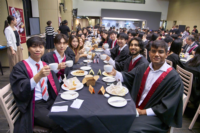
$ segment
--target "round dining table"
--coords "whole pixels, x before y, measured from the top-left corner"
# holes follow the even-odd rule
[[[129,130],[136,116],[136,108],[135,103],[132,99],[130,93],[126,94],[123,98],[127,99],[131,99],[131,101],[128,101],[126,106],[122,107],[114,107],[108,104],[108,98],[101,94],[98,94],[98,92],[103,85],[105,89],[109,85],[101,79],[105,76],[101,75],[100,76],[96,83],[93,87],[95,91],[95,94],[91,94],[88,89],[89,88],[85,83],[82,89],[77,91],[79,94],[78,99],[84,100],[80,108],[79,109],[71,108],[70,106],[74,100],[65,101],[61,98],[60,94],[58,94],[53,106],[61,106],[68,105],[68,110],[61,112],[54,112],[50,111],[48,116],[64,129],[68,133],[127,133]],[[98,63],[93,63],[93,62],[89,64],[94,72],[96,76],[100,69],[103,74],[104,69],[103,68],[105,64],[100,58]],[[86,60],[86,58],[82,56],[77,63],[73,65],[73,69],[71,71],[80,69],[80,67],[84,66],[83,60]],[[76,78],[78,78],[81,83],[84,77],[84,75]],[[67,79],[74,77],[69,73]],[[60,93],[65,92],[62,88],[59,93]]]

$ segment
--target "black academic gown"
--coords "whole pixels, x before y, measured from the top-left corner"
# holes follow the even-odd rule
[[[186,53],[187,49],[189,46],[187,43],[183,48],[184,50],[181,52]],[[199,44],[196,43],[195,42],[192,46],[192,47]],[[196,51],[197,47],[192,50],[192,51]],[[193,52],[189,53],[191,56],[192,53]],[[190,47],[190,49],[191,49],[191,48]],[[189,51],[190,51],[190,50],[189,49]]]
[[[194,67],[188,66],[188,62],[184,64],[185,69],[191,72],[192,74],[193,72],[193,79],[192,88],[191,95],[189,100],[197,107],[199,106],[200,102],[200,82],[199,84],[200,78],[200,65],[196,67]]]
[[[34,91],[35,90],[31,90],[30,86],[30,80],[26,67],[22,61],[21,61],[15,65],[10,75],[10,82],[11,86],[14,96],[17,106],[20,112],[20,115],[14,125],[14,133],[30,133],[34,132],[32,130],[32,102]],[[48,85],[48,92],[51,99],[55,100],[57,96],[54,91],[49,81],[49,79],[47,83]],[[52,70],[51,72],[57,89],[57,91],[58,93],[60,89],[60,85],[58,79],[56,75]]]
[[[111,56],[112,59],[116,61],[114,62],[118,62],[126,60],[130,55],[129,54],[129,47],[127,46],[124,47],[122,51],[121,51],[119,55],[118,56],[119,49],[119,45],[117,45],[112,49],[110,50]]]
[[[164,130],[165,132],[168,130],[169,126],[176,127],[181,127],[182,125],[182,113],[183,105],[182,100],[183,90],[183,86],[182,81],[179,75],[176,71],[175,69],[172,69],[159,85],[145,106],[144,109],[152,108],[152,109],[156,115],[157,116],[140,116],[135,119],[130,130],[137,130],[141,133],[146,133],[148,129],[148,131],[161,132]],[[135,68],[131,71],[127,73],[128,72],[122,72],[123,77],[125,85],[127,86],[130,91],[133,100],[136,101],[138,92],[139,92],[140,87],[143,75],[145,72],[148,66],[148,64],[143,64],[139,67]],[[140,121],[142,121],[142,123],[137,122]]]
[[[52,51],[53,52],[46,53],[46,54],[42,56],[41,60],[49,64],[51,63],[55,63],[55,61],[53,55],[54,54],[56,53]],[[70,71],[71,69],[72,71],[72,66],[71,68],[67,67],[66,67],[64,71],[64,75],[65,73],[67,76]],[[69,58],[69,56],[65,54],[66,58],[66,61],[71,60],[72,60],[70,56]],[[61,77],[64,78],[63,74]]]
[[[173,65],[173,68],[176,69],[176,66],[179,65],[181,67],[183,67],[183,65],[181,61],[180,60],[179,56],[176,54],[174,53],[170,55],[167,57],[167,61],[168,60],[172,61]]]
[[[109,48],[111,48],[112,44],[112,40],[109,38],[107,41],[108,45],[109,43]],[[104,45],[102,44],[106,42],[101,41],[99,44],[99,46],[100,46]]]
[[[125,60],[120,62],[116,62],[115,64],[116,70],[121,71],[119,72],[123,71],[128,72],[130,62],[132,61],[132,56],[129,57]],[[141,58],[136,64],[134,68],[135,68],[144,63],[146,64],[150,64],[149,63],[145,57],[143,55]]]
[[[71,61],[72,59],[75,64],[75,54],[72,49],[68,46],[66,50],[65,51],[65,55],[69,56],[71,59]]]

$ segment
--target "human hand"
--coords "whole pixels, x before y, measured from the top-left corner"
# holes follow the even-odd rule
[[[118,72],[113,68],[111,72],[107,73],[108,74],[114,76],[116,76],[116,72]]]
[[[50,67],[47,65],[43,67],[39,72],[40,77],[42,78],[43,77],[47,77],[50,73]]]
[[[60,62],[62,63],[58,64],[58,70],[63,69],[65,69],[67,66],[68,65],[64,62]]]
[[[110,60],[110,57],[108,55],[105,60],[108,61]]]
[[[12,55],[16,55],[16,53],[13,49],[12,54]]]
[[[138,108],[135,109],[138,111],[139,115],[147,115],[146,110],[147,109],[142,110]]]

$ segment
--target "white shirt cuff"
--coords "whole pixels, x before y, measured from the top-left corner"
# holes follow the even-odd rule
[[[104,51],[105,55],[106,53],[109,57],[111,54],[109,49],[105,49]]]
[[[147,108],[149,109],[146,109],[147,116],[155,116],[157,115],[153,112],[152,108]]]
[[[115,62],[111,57],[110,60],[107,62],[114,67],[115,69],[116,67],[115,66]]]
[[[33,90],[36,86],[37,84],[34,80],[34,78],[31,78],[30,81],[31,86],[31,90]]]
[[[116,80],[119,81],[123,82],[123,77],[121,73],[117,71],[115,77]]]

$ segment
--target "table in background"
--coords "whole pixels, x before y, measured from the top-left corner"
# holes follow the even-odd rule
[[[55,106],[68,105],[68,111],[66,112],[51,112],[49,113],[49,117],[55,121],[58,124],[66,131],[69,133],[123,133],[127,133],[133,121],[136,116],[136,109],[135,104],[133,101],[129,101],[125,107],[120,108],[116,108],[109,105],[107,101],[108,99],[102,95],[98,94],[99,89],[100,89],[103,85],[105,89],[107,87],[106,83],[102,81],[102,74],[99,79],[97,81],[94,87],[95,91],[95,94],[91,94],[88,90],[88,88],[85,84],[82,90],[77,91],[79,94],[78,100],[79,99],[85,100],[80,108],[81,109],[74,109],[69,106],[72,104],[73,100],[64,103],[56,104],[52,105]],[[95,74],[96,75],[100,68],[102,73],[103,71],[103,66],[104,64],[102,60],[99,60],[99,64],[93,63],[90,64]],[[74,70],[79,68],[82,66],[76,63],[73,67]],[[60,96],[60,94],[59,94],[55,101],[56,102],[63,101]],[[131,99],[131,97],[129,93],[123,98],[127,99]],[[83,78],[83,77],[77,77],[80,81],[81,83]],[[83,61],[83,60],[87,58],[80,58],[79,63]],[[73,77],[70,73],[67,78],[71,78]],[[60,93],[65,91],[61,89]]]

